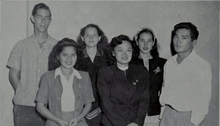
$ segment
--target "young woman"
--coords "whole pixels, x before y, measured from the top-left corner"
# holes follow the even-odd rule
[[[160,105],[159,100],[159,96],[161,89],[163,81],[163,68],[166,61],[165,59],[159,57],[159,54],[157,48],[157,40],[152,30],[148,28],[144,28],[136,34],[134,38],[135,45],[134,46],[136,50],[136,54],[133,58],[131,62],[132,64],[141,65],[145,66],[149,71],[150,79],[150,104],[148,113],[145,119],[145,123],[144,126],[158,126],[159,124]]]
[[[149,101],[149,82],[148,71],[145,67],[141,66],[133,65],[129,65],[130,60],[131,61],[133,50],[132,46],[132,42],[128,36],[122,35],[113,38],[109,46],[109,59],[113,59],[109,63],[113,65],[111,66],[100,68],[98,75],[98,90],[100,95],[101,101],[101,105],[103,113],[102,122],[103,126],[143,126],[145,116],[148,111]]]
[[[79,60],[76,64],[75,67],[76,69],[88,72],[91,79],[93,92],[94,94],[95,100],[92,104],[92,107],[89,113],[87,114],[86,119],[87,123],[92,126],[100,126],[101,116],[102,115],[101,112],[99,99],[97,91],[97,74],[100,67],[106,66],[106,61],[104,57],[104,54],[103,49],[107,47],[108,42],[107,38],[104,33],[97,25],[93,24],[89,24],[87,25],[81,29],[80,34],[78,37],[77,42],[80,46],[82,51],[81,57],[80,55]]]
[[[88,126],[84,118],[91,108],[91,104],[94,100],[90,79],[88,73],[77,70],[73,68],[78,56],[78,46],[76,42],[72,39],[64,38],[55,45],[49,57],[49,69],[50,71],[43,74],[40,83],[40,87],[38,93],[36,97],[37,105],[37,109],[43,116],[47,118],[46,126]]]

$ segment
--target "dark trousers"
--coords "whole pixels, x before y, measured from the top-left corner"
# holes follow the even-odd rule
[[[45,124],[45,118],[44,118],[39,114],[35,108],[36,107],[29,106],[17,105],[15,104],[13,109],[14,117],[14,126],[44,126]]]
[[[101,111],[97,116],[91,119],[90,120],[86,118],[86,121],[89,126],[102,126],[101,123],[101,118],[102,116]]]

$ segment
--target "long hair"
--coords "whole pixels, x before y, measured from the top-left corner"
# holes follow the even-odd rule
[[[61,63],[60,62],[57,58],[58,55],[62,52],[65,47],[67,47],[71,46],[75,48],[77,56],[77,60],[78,59],[79,53],[79,47],[77,43],[72,39],[66,38],[61,39],[63,40],[58,41],[58,42],[53,48],[49,56],[48,67],[49,72],[50,70],[54,70],[59,67],[60,67]]]
[[[108,45],[105,52],[107,57],[107,64],[110,65],[114,65],[116,63],[116,59],[114,55],[113,57],[113,52],[115,47],[118,45],[122,44],[122,41],[128,41],[131,45],[133,49],[133,44],[132,44],[133,42],[128,36],[124,35],[120,35],[115,37],[114,37]]]
[[[154,44],[151,50],[150,49],[150,54],[151,54],[153,58],[158,58],[159,56],[158,48],[157,39],[155,36],[153,31],[149,28],[145,28],[141,29],[141,31],[137,32],[135,36],[133,38],[134,43],[133,41],[134,46],[133,44],[134,48],[134,52],[135,52],[134,56],[139,56],[140,52],[140,50],[137,44],[139,40],[141,34],[144,33],[148,33],[152,35],[152,38],[154,42]]]
[[[98,25],[94,24],[89,24],[87,25],[80,30],[80,33],[77,38],[77,42],[79,45],[81,50],[84,50],[86,48],[86,44],[85,43],[82,39],[81,36],[84,36],[85,32],[86,29],[90,27],[95,28],[97,29],[98,35],[102,38],[98,41],[97,48],[99,50],[103,50],[107,47],[108,43],[108,40],[104,33],[99,27]]]

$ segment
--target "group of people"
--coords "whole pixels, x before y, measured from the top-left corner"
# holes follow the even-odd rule
[[[196,45],[199,33],[195,25],[189,22],[182,22],[174,26],[172,33],[172,43],[175,50],[176,54],[167,60],[159,56],[157,39],[153,31],[149,28],[143,28],[135,34],[132,41],[127,35],[119,35],[115,37],[109,42],[103,31],[95,24],[89,24],[82,28],[76,41],[69,38],[64,38],[58,41],[49,35],[47,30],[51,22],[51,12],[49,7],[43,3],[39,3],[34,6],[31,18],[34,28],[34,34],[18,42],[13,48],[7,64],[9,71],[9,79],[15,92],[13,100],[14,106],[13,110],[15,126],[95,126],[188,126],[198,126],[204,119],[207,114],[211,95],[211,68],[209,64],[194,52],[193,47]]]

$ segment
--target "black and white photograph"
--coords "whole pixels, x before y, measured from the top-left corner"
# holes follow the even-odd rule
[[[1,0],[0,5],[0,63],[1,67],[0,102],[0,126],[219,126],[219,39],[220,1],[152,1],[144,0],[140,1],[132,0],[125,1],[113,0],[98,1],[94,0],[84,1],[73,0],[65,1],[60,0],[32,1],[11,1]]]

